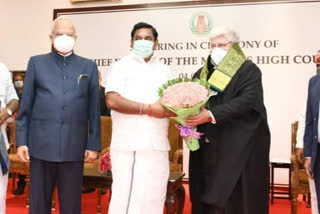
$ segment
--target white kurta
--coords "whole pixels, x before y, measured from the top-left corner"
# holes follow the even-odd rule
[[[168,133],[169,119],[159,119],[143,115],[133,115],[125,114],[111,110],[112,124],[111,157],[113,178],[111,203],[109,209],[109,214],[157,214],[163,213],[163,208],[165,200],[168,176],[169,175],[168,152],[170,148],[168,138]],[[106,87],[106,93],[111,92],[117,92],[123,97],[130,100],[147,104],[152,104],[159,100],[158,89],[168,80],[173,77],[168,67],[159,61],[156,57],[152,57],[150,61],[146,63],[143,59],[132,53],[114,64],[108,77],[108,81],[104,84]]]
[[[18,98],[12,82],[12,78],[11,74],[5,66],[4,64],[0,63],[0,94],[1,108],[3,108],[13,99],[19,100],[18,99]],[[1,167],[0,168],[0,214],[5,214],[6,204],[6,194],[8,179],[8,173],[5,175],[2,174]],[[5,139],[6,147],[9,148],[8,140],[7,138],[6,131],[6,127],[7,123],[1,125],[1,133]]]

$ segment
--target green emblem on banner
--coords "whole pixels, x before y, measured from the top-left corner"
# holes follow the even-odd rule
[[[201,12],[193,15],[190,20],[190,29],[194,35],[200,36],[204,36],[210,33],[210,32],[212,28],[212,20],[211,16],[207,13],[203,12]]]

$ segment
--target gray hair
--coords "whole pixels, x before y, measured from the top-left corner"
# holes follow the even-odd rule
[[[75,34],[76,32],[76,30],[75,25],[71,19],[63,16],[60,16],[58,17],[53,21],[51,30],[51,34],[54,34],[55,30],[55,28],[58,22],[61,21],[67,21],[71,23],[74,29]]]
[[[232,44],[239,43],[240,38],[238,33],[234,30],[228,27],[224,26],[220,26],[213,29],[210,36],[210,40],[220,36],[222,36],[226,37],[226,39],[230,41]]]

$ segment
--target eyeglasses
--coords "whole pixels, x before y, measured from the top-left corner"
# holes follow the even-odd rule
[[[223,43],[216,43],[218,44],[212,43],[210,44],[211,48],[220,47],[218,48],[222,47],[226,47],[230,42],[231,44],[230,40],[229,42]]]

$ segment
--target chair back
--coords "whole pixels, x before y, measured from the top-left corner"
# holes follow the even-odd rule
[[[107,147],[109,147],[111,142],[112,128],[112,121],[110,116],[101,116],[101,150],[102,150]]]
[[[296,137],[297,138],[298,122],[299,121],[295,121],[295,122],[291,124],[291,154],[296,154],[296,147],[297,141]]]

